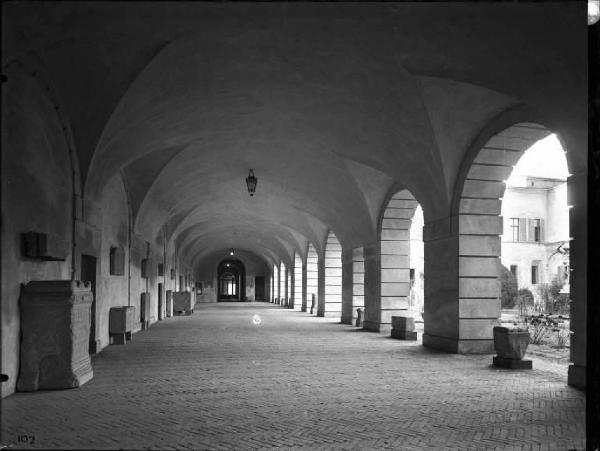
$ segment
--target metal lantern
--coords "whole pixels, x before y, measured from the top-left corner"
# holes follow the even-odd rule
[[[246,178],[246,182],[248,190],[250,196],[253,196],[255,192],[257,183],[257,178],[256,178],[252,169],[250,169],[248,177]]]

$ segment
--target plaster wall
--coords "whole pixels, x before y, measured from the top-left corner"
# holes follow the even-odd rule
[[[119,175],[115,175],[106,185],[102,199],[101,237],[102,236],[100,251],[97,257],[100,277],[97,278],[96,298],[96,339],[100,341],[101,348],[109,345],[109,311],[111,307],[124,306],[129,305],[128,292],[128,265],[129,257],[128,234],[128,209],[125,191],[122,180]],[[125,265],[123,275],[110,275],[110,251],[111,247],[123,248]]]
[[[567,183],[563,183],[548,191],[547,201],[548,221],[546,228],[546,241],[567,241],[569,238],[569,208],[567,202]]]
[[[33,280],[61,280],[70,279],[72,218],[71,164],[64,135],[53,105],[35,80],[14,68],[6,68],[7,82],[2,88],[2,290],[2,316],[1,320],[2,338],[2,373],[9,375],[9,380],[2,383],[2,397],[14,393],[19,367],[19,343],[20,325],[19,300],[21,285]],[[21,233],[30,231],[47,233],[49,246],[55,256],[65,259],[62,261],[43,261],[24,258],[21,253]]]

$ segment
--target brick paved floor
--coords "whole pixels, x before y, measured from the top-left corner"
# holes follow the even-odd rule
[[[433,352],[414,342],[404,342],[264,303],[199,305],[193,316],[170,318],[134,335],[131,343],[123,346],[111,346],[93,358],[94,379],[79,389],[15,394],[2,401],[2,444],[15,448],[72,449],[295,449],[494,450],[584,449],[585,394],[566,385],[566,375],[534,363],[534,371],[501,370],[490,367],[491,356],[466,356]],[[258,326],[251,319],[256,313],[263,319]]]

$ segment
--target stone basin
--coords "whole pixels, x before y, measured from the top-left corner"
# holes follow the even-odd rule
[[[495,351],[499,357],[506,359],[521,360],[525,355],[529,342],[529,331],[525,328],[521,327],[499,326],[495,326],[493,330]]]

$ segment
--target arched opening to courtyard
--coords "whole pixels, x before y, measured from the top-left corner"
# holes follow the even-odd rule
[[[302,305],[306,303],[303,299],[303,273],[302,269],[303,265],[302,256],[297,252],[295,252],[294,265],[294,281],[293,300],[293,304],[294,310],[302,310]]]
[[[400,189],[391,195],[381,215],[378,228],[379,248],[378,268],[379,278],[379,296],[376,296],[372,305],[367,306],[364,328],[369,330],[390,333],[393,316],[409,317],[419,324],[423,322],[422,312],[423,312],[424,263],[422,233],[423,221],[423,213],[421,207],[411,192],[406,189]],[[359,254],[355,258],[360,259]]]
[[[327,239],[325,247],[324,272],[324,298],[319,300],[317,315],[321,317],[335,318],[341,321],[342,303],[342,248],[340,243],[334,232],[330,230]]]
[[[303,310],[311,313],[316,314],[318,294],[318,269],[319,257],[312,243],[309,243],[307,252],[306,275],[306,305],[303,304]]]

